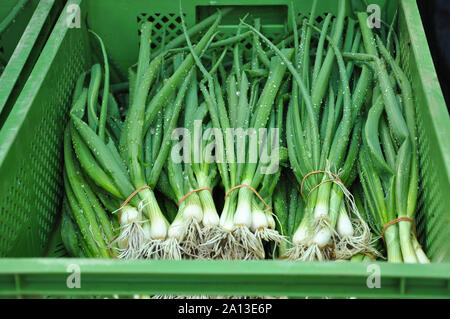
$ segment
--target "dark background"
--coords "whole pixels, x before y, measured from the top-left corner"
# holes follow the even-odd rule
[[[432,53],[435,66],[445,98],[446,98],[447,108],[450,106],[450,0],[417,0],[418,5],[421,13],[423,23],[429,44]]]

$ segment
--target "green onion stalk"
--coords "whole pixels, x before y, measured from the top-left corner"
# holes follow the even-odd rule
[[[105,257],[112,251],[120,258],[170,258],[167,253],[169,225],[158,204],[154,190],[158,189],[165,195],[173,199],[174,195],[170,188],[168,175],[162,171],[168,155],[171,144],[171,134],[177,123],[177,119],[183,104],[189,81],[189,74],[194,64],[192,53],[180,60],[177,69],[170,65],[165,69],[163,62],[168,53],[167,49],[151,59],[150,45],[151,23],[144,23],[142,29],[141,43],[138,63],[130,69],[130,80],[129,109],[125,112],[126,120],[122,122],[122,114],[113,95],[109,93],[109,71],[106,51],[100,38],[105,63],[103,95],[101,94],[102,72],[100,65],[94,65],[91,71],[89,86],[85,89],[86,74],[82,75],[77,83],[74,96],[74,105],[70,113],[71,118],[70,131],[75,152],[85,173],[99,191],[105,193],[103,199],[113,199],[108,206],[116,205],[112,212],[120,211],[118,221],[119,235],[109,236],[102,242],[94,227],[97,246],[102,247],[99,252]],[[221,17],[219,13],[213,23],[196,45],[194,52],[201,55],[212,40]],[[118,208],[125,200],[129,200],[125,206]],[[157,78],[159,84],[153,84]],[[163,109],[167,103],[171,106]],[[98,96],[102,96],[100,104]]]
[[[207,80],[208,88],[205,85],[204,80],[198,83],[206,104],[213,128],[219,129],[224,133],[214,137],[216,145],[222,145],[225,151],[221,154],[216,154],[216,165],[224,187],[226,192],[230,192],[232,185],[236,185],[236,164],[235,157],[236,151],[230,122],[231,112],[226,108],[221,86],[219,85],[217,76],[214,73],[214,78],[204,67],[198,58],[196,63],[202,73]],[[217,219],[212,219],[211,231],[205,234],[204,242],[202,245],[202,255],[207,258],[216,259],[242,259],[248,254],[243,246],[239,244],[233,232],[233,220],[231,215],[235,208],[235,204],[236,193],[232,192],[225,200],[224,207],[217,226]],[[231,85],[234,89],[236,84],[235,80],[230,80],[227,86]],[[235,94],[234,99],[239,95]]]
[[[358,114],[364,100],[364,96],[370,81],[370,73],[367,69],[360,74],[356,73],[349,62],[346,66],[339,48],[345,21],[345,1],[339,1],[339,11],[332,27],[332,35],[328,37],[325,23],[320,34],[313,71],[309,72],[312,30],[318,30],[313,26],[314,12],[318,1],[314,1],[310,20],[304,20],[301,43],[298,43],[297,29],[294,24],[295,60],[295,67],[278,48],[256,30],[251,28],[284,62],[293,76],[292,96],[288,110],[286,127],[289,155],[291,166],[298,181],[303,187],[306,208],[304,216],[293,237],[293,247],[287,252],[288,258],[304,260],[327,260],[336,256],[348,258],[360,250],[365,249],[370,241],[370,230],[367,225],[361,218],[353,202],[351,193],[347,189],[355,177],[354,166],[357,155],[361,125]],[[359,33],[355,32],[355,22],[349,19],[344,45],[349,51],[359,49]],[[316,171],[331,171],[335,174],[322,174],[322,179]],[[351,95],[350,80],[357,84]],[[323,43],[326,39],[329,45],[325,55]],[[338,77],[332,77],[332,68],[337,68],[337,73]],[[334,183],[324,181],[329,179],[335,179]],[[348,213],[349,208],[352,213],[352,220]]]
[[[251,129],[256,139],[258,140],[259,148],[253,148],[252,138],[250,135],[246,151],[247,157],[246,161],[242,166],[241,180],[240,184],[251,186],[254,189],[258,189],[259,186],[270,187],[262,184],[265,171],[272,175],[271,170],[275,167],[264,167],[261,162],[264,153],[270,153],[270,162],[279,165],[279,149],[272,149],[274,144],[270,135],[266,130],[267,123],[275,103],[275,99],[283,79],[286,73],[286,68],[278,57],[273,57],[271,61],[268,78],[261,93],[256,101],[256,109],[252,112],[254,116],[250,119],[250,110],[248,106],[246,94],[246,74],[243,73],[241,79],[240,100],[238,106],[238,112],[245,111],[247,107],[248,113],[243,116],[238,115],[238,119],[237,128]],[[260,243],[262,238],[266,237],[267,240],[273,240],[280,242],[282,238],[277,232],[270,232],[271,228],[274,230],[274,224],[271,219],[267,219],[267,209],[260,206],[260,199],[255,198],[255,193],[250,189],[246,187],[241,187],[238,192],[238,197],[236,209],[234,213],[234,231],[237,237],[241,237],[243,242],[247,241],[247,237],[254,238],[249,236],[249,230],[253,230],[256,235],[258,246],[263,247]],[[285,49],[284,53],[288,58],[292,56],[293,50]],[[264,250],[262,249],[257,257],[264,258]],[[257,162],[251,160],[251,156],[257,156]],[[270,178],[266,178],[264,182],[271,183]],[[259,143],[265,139],[267,139],[264,143]],[[273,137],[278,140],[278,135]],[[271,221],[272,227],[268,228]],[[273,115],[272,119],[276,119]]]
[[[224,133],[215,137],[215,144],[224,146],[225,151],[221,154],[216,154],[216,164],[225,192],[229,193],[234,185],[237,185],[235,156],[236,152],[229,116],[229,112],[225,107],[225,103],[222,94],[222,90],[218,82],[217,77],[213,80],[211,76],[208,80],[209,89],[207,89],[204,83],[200,82],[199,86],[206,103],[213,127]],[[206,258],[217,259],[244,259],[248,254],[245,247],[239,243],[233,232],[233,214],[236,204],[236,192],[231,192],[225,199],[224,205],[217,228],[217,220],[214,220],[210,232],[206,233],[203,245],[203,254]],[[235,86],[235,81],[231,79],[231,81]],[[210,75],[207,71],[202,73]]]
[[[286,238],[287,233],[281,228],[280,221],[277,216],[273,211],[273,205],[272,196],[280,178],[281,174],[281,167],[286,164],[288,158],[288,154],[287,150],[284,146],[284,139],[281,138],[283,125],[284,111],[284,104],[288,97],[286,93],[289,82],[287,78],[281,87],[276,100],[276,109],[272,111],[267,126],[267,133],[263,133],[262,138],[262,143],[259,144],[260,148],[258,152],[260,159],[257,165],[251,184],[257,191],[260,198],[252,194],[251,204],[252,218],[250,229],[256,236],[256,238],[264,242],[270,242],[280,246],[286,245]]]
[[[96,187],[107,194],[105,198],[111,197],[115,199],[115,211],[120,211],[119,226],[119,234],[115,236],[109,236],[105,246],[110,248],[114,248],[113,253],[118,252],[118,258],[138,258],[144,256],[143,249],[148,241],[156,237],[159,242],[165,239],[168,224],[160,210],[153,191],[144,188],[135,196],[129,199],[128,204],[119,209],[120,203],[125,201],[136,189],[149,185],[154,188],[169,148],[169,143],[162,147],[153,165],[154,168],[148,176],[143,176],[142,161],[142,121],[149,88],[163,57],[159,56],[150,62],[148,58],[150,53],[150,25],[144,24],[142,42],[136,81],[137,90],[133,90],[131,107],[132,111],[128,111],[125,123],[121,122],[119,109],[112,95],[104,93],[109,91],[109,71],[106,52],[101,41],[105,64],[105,72],[103,92],[101,102],[99,106],[99,88],[101,84],[101,68],[97,65],[93,66],[90,76],[89,88],[83,88],[87,75],[82,75],[77,83],[74,96],[74,104],[70,113],[71,120],[69,129],[72,136],[73,147],[83,170]],[[154,245],[155,254],[160,251],[159,247]],[[70,159],[69,147],[64,151]]]
[[[146,138],[146,145],[145,149],[148,154],[156,148],[160,148],[160,152],[156,158],[150,154],[145,156],[145,161],[150,168],[148,170],[148,180],[153,185],[157,183],[156,188],[167,195],[172,198],[178,195],[173,186],[171,190],[167,190],[167,186],[162,181],[166,181],[171,185],[175,171],[176,178],[183,176],[176,171],[169,169],[167,173],[160,174],[160,178],[154,177],[154,171],[159,172],[163,172],[164,165],[172,162],[168,156],[172,143],[171,139],[172,133],[176,127],[181,110],[183,107],[187,90],[189,86],[192,73],[189,73],[180,86],[175,98],[166,108],[164,118],[164,123],[157,124],[156,131],[161,126],[164,133],[160,146],[158,143],[158,137]],[[167,259],[180,259],[181,257],[178,241],[184,238],[183,233],[179,238],[179,231],[177,225],[179,219],[177,215],[171,225],[168,226],[167,233],[161,252],[161,257]],[[196,211],[195,207],[199,205],[187,205],[189,203],[193,201],[195,197],[193,197],[182,204],[187,206],[188,211],[192,210]],[[150,241],[147,245],[148,249],[152,250],[152,244]]]
[[[377,77],[377,85],[374,90],[372,105],[368,113],[363,133],[363,144],[359,159],[359,175],[364,190],[367,213],[373,221],[372,228],[376,234],[383,237],[386,246],[388,262],[428,263],[429,261],[418,242],[411,225],[416,210],[418,181],[418,154],[416,136],[415,108],[412,96],[412,89],[407,77],[400,67],[398,58],[394,58],[389,50],[378,35],[374,36],[372,31],[363,22],[368,16],[361,12],[358,16],[362,27],[368,54],[348,54],[347,56],[372,64]],[[389,224],[399,218],[407,218],[411,220],[401,220],[393,224]],[[389,66],[393,76],[388,73]]]
[[[182,19],[183,28],[188,46],[191,53],[195,59],[195,63],[203,75],[205,80],[200,82],[199,86],[206,103],[212,124],[213,128],[220,129],[224,133],[215,135],[215,144],[224,146],[225,151],[221,154],[220,149],[216,155],[216,164],[226,192],[228,192],[232,189],[233,185],[237,185],[235,153],[236,153],[233,134],[230,130],[231,127],[229,117],[233,119],[235,109],[229,112],[226,108],[221,86],[220,85],[216,73],[217,70],[213,67],[210,72],[207,71],[194,49],[192,45],[184,23],[184,19]],[[214,232],[209,232],[202,246],[204,254],[207,258],[218,259],[242,259],[249,258],[250,255],[249,250],[258,251],[263,250],[256,243],[256,237],[251,238],[251,240],[243,241],[237,237],[234,231],[233,216],[236,203],[236,191],[226,197],[222,214],[219,221],[219,228],[216,228]],[[238,51],[239,47],[236,43],[234,51],[234,56],[239,59]],[[235,88],[236,84],[235,80],[228,82]],[[233,98],[235,99],[239,94],[235,94]]]
[[[294,176],[290,171],[285,169],[282,173],[280,180],[275,189],[273,195],[273,206],[276,216],[278,232],[283,235],[288,239],[279,245],[279,257],[285,258],[290,247],[292,247],[292,242],[293,236],[303,217],[304,211],[304,203],[300,195],[300,190]]]
[[[93,192],[88,183],[75,156],[72,146],[71,135],[70,137],[71,123],[65,130],[64,143],[64,156],[65,160],[64,181],[68,202],[74,218],[81,232],[86,254],[94,257],[109,258],[108,248],[109,240],[114,236],[112,222]]]
[[[119,150],[123,161],[126,165],[130,180],[134,189],[130,194],[139,189],[139,193],[135,197],[139,202],[135,209],[124,209],[120,219],[121,231],[117,241],[135,242],[140,254],[150,258],[160,256],[161,247],[166,237],[168,224],[158,205],[153,189],[143,188],[149,186],[142,165],[145,132],[143,128],[144,124],[143,120],[146,103],[152,83],[155,79],[163,59],[162,55],[150,61],[150,42],[152,23],[144,23],[141,30],[141,39],[139,57],[136,74],[133,82],[134,87],[130,88],[130,106],[121,133],[119,143]]]
[[[111,256],[111,249],[114,253],[119,249],[117,242],[111,243],[114,238],[114,229],[117,225],[117,221],[114,217],[107,214],[106,210],[112,199],[110,195],[116,198],[122,198],[126,186],[122,189],[116,186],[114,179],[119,180],[123,178],[125,169],[123,163],[117,163],[119,155],[112,142],[111,134],[107,124],[109,118],[116,117],[118,112],[117,106],[113,98],[108,94],[104,94],[99,105],[99,93],[102,80],[102,70],[100,64],[95,64],[89,73],[85,73],[81,75],[77,82],[74,93],[72,107],[70,113],[71,120],[65,130],[64,147],[65,166],[64,179],[67,201],[82,235],[86,255],[107,258]],[[100,38],[94,34],[99,40],[102,48],[104,59],[104,81],[103,92],[109,92],[109,68],[104,45]],[[109,195],[97,192],[97,187],[106,191]],[[89,83],[86,88],[87,76],[89,74]],[[134,249],[131,255],[136,256]],[[83,121],[85,117],[89,124]],[[111,143],[105,144],[107,139]]]
[[[280,244],[286,239],[276,228],[276,222],[271,208],[272,194],[277,183],[281,172],[280,165],[286,158],[285,148],[281,146],[281,131],[283,127],[284,108],[289,83],[285,65],[278,56],[269,59],[263,50],[258,36],[254,34],[252,52],[249,70],[241,74],[235,73],[237,80],[240,85],[235,127],[247,129],[249,136],[246,145],[247,158],[244,163],[238,166],[238,173],[241,178],[241,184],[248,185],[257,191],[256,195],[250,188],[244,187],[239,189],[237,205],[234,215],[234,224],[237,230],[244,226],[254,233],[260,247],[264,241]],[[292,57],[294,50],[290,49],[281,49],[288,59]],[[251,89],[248,88],[246,73],[251,77]],[[255,29],[260,30],[260,20],[255,19]],[[261,91],[259,87],[262,80],[266,80]],[[245,93],[250,90],[250,98]],[[260,253],[263,257],[264,249]],[[242,152],[242,147],[237,149]],[[240,66],[236,62],[234,66]]]
[[[195,258],[198,254],[198,246],[201,239],[201,224],[203,217],[203,210],[199,195],[195,192],[191,193],[194,189],[188,176],[191,175],[189,163],[190,152],[187,154],[188,158],[187,164],[179,161],[175,158],[174,150],[176,150],[176,144],[172,141],[172,154],[168,159],[166,167],[170,185],[174,193],[178,206],[178,211],[171,225],[170,224],[165,252],[168,258],[174,259],[189,258]],[[180,91],[191,91],[193,79],[192,72],[182,86]],[[182,101],[186,112],[188,101],[184,102],[184,93],[183,100],[176,101],[175,105],[180,105]],[[189,149],[189,141],[183,140],[190,138],[184,135],[182,143],[188,144],[183,150]]]
[[[198,169],[203,163],[192,163],[189,161],[192,153],[188,150],[186,163],[178,163],[171,159],[168,160],[167,169],[171,185],[179,205],[178,212],[169,229],[169,238],[172,242],[172,249],[177,246],[180,251],[179,257],[191,259],[207,257],[203,245],[206,231],[210,230],[212,225],[217,225],[219,220],[213,199],[212,198],[211,191],[207,189],[196,191],[201,188],[208,188],[212,190],[216,181],[208,179],[213,176],[203,175],[206,170],[194,172],[194,164]],[[202,147],[205,147],[206,141],[202,141]],[[183,138],[191,138],[191,136],[186,136]],[[200,179],[196,178],[198,172]],[[210,215],[205,217],[205,213]]]
[[[185,163],[185,170],[192,189],[186,189],[184,193],[196,190],[200,190],[188,196],[186,200],[195,200],[197,197],[201,205],[202,214],[199,227],[197,227],[196,237],[186,240],[185,243],[194,243],[190,247],[185,244],[184,250],[190,257],[195,256],[198,258],[210,258],[213,253],[214,246],[207,244],[207,239],[216,235],[220,230],[219,224],[220,220],[213,197],[213,190],[219,181],[219,177],[216,164],[212,153],[215,135],[210,119],[207,118],[208,110],[205,101],[199,104],[198,88],[198,84],[197,80],[194,76],[186,103],[185,111],[184,126],[189,133],[190,143],[191,146],[187,155],[187,163]],[[213,61],[214,65],[221,62],[222,54],[217,61]]]
[[[169,227],[163,253],[165,258],[175,259],[188,258],[197,258],[201,252],[199,246],[202,241],[203,235],[202,230],[204,222],[208,224],[209,220],[204,219],[203,206],[211,218],[218,220],[217,213],[210,193],[200,192],[193,192],[199,184],[209,188],[213,186],[213,181],[208,173],[210,169],[208,165],[191,165],[191,157],[195,155],[190,150],[183,156],[188,160],[184,163],[175,161],[173,152],[167,163],[166,168],[169,185],[176,201],[179,206],[177,214]],[[197,90],[195,71],[193,69],[184,79],[173,105],[177,115],[183,107],[185,118],[184,124],[188,129],[192,130],[195,120],[200,120],[207,114],[206,105],[198,105]],[[193,50],[190,39],[187,39],[189,46],[192,50],[186,59],[182,60],[184,53],[176,54],[174,58],[174,70],[180,70],[184,65],[187,59],[193,63],[193,59],[203,55],[214,37],[214,32],[221,18],[220,13],[212,26]],[[172,116],[171,120],[174,124],[164,128],[167,134],[172,134],[178,119]],[[176,146],[174,142],[167,140],[172,147]],[[183,21],[184,32],[189,33],[186,28]],[[169,103],[168,110],[172,107]]]
[[[63,203],[62,211],[61,230],[61,237],[64,245],[70,257],[77,257],[81,258],[92,257],[92,255],[88,247],[85,239],[80,234],[80,228],[76,222],[75,215],[68,201],[67,196],[64,196]]]
[[[263,150],[255,142],[262,137],[270,116],[274,107],[276,97],[287,69],[278,57],[274,57],[269,63],[268,77],[263,90],[259,93],[259,85],[263,78],[249,80],[245,66],[241,60],[242,56],[241,47],[237,43],[233,49],[233,64],[230,72],[227,76],[223,67],[221,71],[222,87],[216,74],[206,71],[200,59],[196,59],[197,65],[205,77],[207,85],[200,81],[200,88],[207,104],[213,126],[222,129],[223,135],[220,141],[225,148],[223,159],[217,165],[226,193],[224,208],[220,218],[221,231],[206,241],[208,246],[216,247],[211,251],[216,251],[214,258],[237,259],[257,259],[264,258],[265,254],[260,235],[256,236],[251,228],[268,233],[275,235],[275,224],[272,216],[261,210],[260,203],[255,201],[253,192],[248,186],[254,189],[258,188],[263,180],[262,176],[259,171],[261,162],[258,158],[258,153]],[[254,71],[259,69],[255,61],[257,58],[255,54],[251,64]],[[292,56],[294,50],[284,50],[286,55]],[[280,235],[271,238],[279,240]],[[250,73],[254,76],[257,72]],[[223,86],[226,92],[224,96]],[[225,98],[228,104],[226,108]]]
[[[150,46],[151,24],[145,23],[142,30],[140,54],[134,88],[129,88],[132,95],[132,101],[120,138],[120,152],[122,157],[127,164],[133,184],[135,189],[140,189],[139,196],[141,200],[140,207],[149,223],[143,223],[143,230],[146,230],[145,241],[141,246],[144,258],[169,258],[173,255],[167,247],[171,243],[166,241],[170,225],[160,209],[153,190],[157,186],[158,180],[168,155],[171,144],[171,134],[177,123],[178,116],[182,108],[189,81],[189,74],[194,62],[191,53],[180,61],[170,77],[164,80],[163,86],[155,90],[150,90],[152,82],[158,74],[165,52],[150,60]],[[198,43],[195,49],[199,55],[207,46],[211,40],[220,19],[220,15]],[[158,122],[161,117],[161,111],[165,103],[169,103],[170,107],[166,107],[164,112],[167,123],[164,129],[163,140],[159,140],[161,135],[149,137],[153,130],[159,130]],[[143,163],[144,153],[152,154],[152,156],[147,156]],[[153,189],[141,188],[149,186]],[[164,74],[169,71],[165,70]]]
[[[66,130],[65,148],[64,150],[67,174],[66,193],[72,206],[75,207],[75,202],[71,201],[69,184],[74,181],[74,176],[81,176],[85,175],[93,182],[91,187],[96,187],[108,194],[103,197],[103,206],[110,196],[123,202],[134,190],[129,178],[126,166],[121,159],[118,151],[108,131],[104,138],[108,138],[108,143],[101,139],[95,126],[91,127],[84,121],[89,93],[87,88],[82,88],[78,94],[77,89],[75,96],[78,96],[70,112],[71,120]],[[138,258],[140,254],[140,240],[144,235],[141,230],[128,245],[122,238],[114,236],[108,236],[107,240],[102,247],[109,247],[114,254],[118,252],[119,258]],[[123,220],[141,222],[140,214],[136,211],[139,206],[138,198],[133,198],[123,209],[119,222]],[[68,172],[74,165],[72,159],[75,153],[79,163],[79,168]],[[92,209],[94,197],[87,206],[80,206],[82,210],[86,212]],[[82,185],[85,190],[89,184],[87,178]],[[76,222],[81,226],[84,223],[80,220]],[[74,191],[76,186],[71,186]],[[97,117],[91,117],[94,121]],[[100,192],[95,193],[99,197]],[[132,232],[133,228],[127,231]],[[118,209],[116,205],[114,210]]]

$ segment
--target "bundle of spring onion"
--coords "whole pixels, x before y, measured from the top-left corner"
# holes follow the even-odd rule
[[[417,240],[413,218],[416,210],[419,168],[416,135],[415,109],[411,86],[407,77],[399,65],[398,41],[385,44],[379,36],[374,34],[362,21],[367,21],[367,14],[361,13],[357,15],[361,23],[367,55],[349,54],[353,58],[371,63],[377,75],[377,81],[374,86],[371,106],[368,113],[363,134],[363,144],[359,157],[358,168],[361,182],[364,192],[364,202],[368,217],[375,232],[382,237],[386,245],[388,261],[393,262],[418,262],[425,263],[429,262]],[[397,57],[393,57],[391,51],[393,47]]]
[[[276,54],[282,56],[293,76],[292,93],[287,118],[287,137],[289,156],[293,171],[301,187],[301,192],[306,204],[304,216],[293,237],[293,247],[286,253],[290,259],[313,260],[325,260],[333,258],[349,258],[360,250],[370,247],[370,230],[360,216],[354,205],[347,205],[343,195],[352,204],[351,195],[347,188],[355,178],[354,165],[357,155],[361,125],[359,114],[370,79],[371,73],[364,68],[362,73],[356,72],[351,62],[346,65],[339,47],[345,23],[345,1],[339,1],[339,12],[331,27],[331,14],[326,17],[321,30],[314,26],[312,18],[303,20],[301,42],[298,44],[297,27],[293,27],[296,52],[293,65],[279,50],[272,46]],[[359,51],[360,33],[352,20],[348,20],[343,46],[344,51]],[[312,62],[310,50],[313,36],[319,30],[315,58]],[[313,18],[317,1],[313,2]],[[328,27],[332,29],[331,36],[328,36]],[[353,94],[350,86],[350,82],[354,85]],[[324,49],[326,41],[329,45]]]
[[[346,17],[346,1],[339,0],[336,18],[329,13],[321,23],[315,21],[317,4],[314,0],[309,17],[296,18],[292,10],[292,25],[279,43],[273,44],[263,32],[259,18],[243,17],[234,36],[218,41],[220,20],[233,9],[221,10],[188,30],[182,19],[183,34],[151,52],[152,23],[142,24],[138,63],[129,69],[129,86],[124,91],[123,85],[110,85],[107,53],[101,39],[94,33],[103,51],[103,66],[97,63],[77,81],[64,142],[65,168],[65,194],[62,224],[63,240],[70,255],[91,257],[193,259],[249,259],[286,258],[290,260],[364,260],[381,257],[385,246],[389,261],[427,262],[412,226],[416,209],[418,168],[414,105],[410,83],[401,68],[398,42],[393,26],[384,26],[377,35],[367,25],[367,13],[358,13],[357,20]]]

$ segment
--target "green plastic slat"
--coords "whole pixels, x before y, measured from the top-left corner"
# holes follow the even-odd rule
[[[19,93],[30,73],[34,64],[35,63],[56,20],[61,8],[61,1],[49,0],[43,0],[38,2],[37,6],[22,35],[17,33],[19,40],[3,72],[0,77],[0,128]],[[31,7],[33,1],[29,1],[25,7]],[[23,13],[19,11],[21,17]]]
[[[51,259],[42,258],[38,259],[4,259],[0,265],[0,295],[15,295],[19,289],[14,279],[20,277],[20,294],[25,296],[45,293],[51,295],[89,295],[136,294],[217,295],[289,297],[357,297],[371,298],[375,297],[392,298],[450,298],[448,265],[442,264],[421,265],[417,264],[403,264],[375,263],[379,268],[380,277],[379,288],[369,288],[367,284],[368,277],[373,273],[372,264],[346,262],[300,263],[281,261],[207,261],[188,260],[175,262],[166,260],[147,260],[125,261],[97,259],[75,259],[63,258]],[[68,288],[67,283],[69,276],[79,269],[80,288]]]
[[[0,2],[0,60],[4,64],[6,64],[14,50],[34,11],[39,1],[40,0],[30,0],[26,1],[22,0],[4,0]]]
[[[326,263],[292,263],[285,261],[211,261],[93,260],[60,258],[0,259],[0,295],[96,295],[146,293],[297,296],[364,297],[449,297],[450,263],[450,234],[449,211],[446,207],[445,199],[450,188],[450,120],[436,76],[415,0],[401,0],[399,7],[398,35],[401,43],[402,63],[413,85],[417,109],[421,183],[417,222],[421,242],[433,262],[427,265],[376,263],[381,271],[381,289],[367,289],[367,264],[330,262]],[[116,76],[125,75],[128,67],[135,63],[138,50],[138,32],[141,22],[148,20],[160,25],[151,37],[157,47],[165,28],[169,39],[180,32],[178,1],[155,3],[143,0],[71,0],[66,5],[81,5],[82,27],[70,29],[67,23],[69,11],[64,9],[37,63],[0,134],[0,248],[0,257],[19,257],[60,256],[57,223],[62,201],[62,135],[75,82],[79,74],[88,68],[98,53],[98,44],[88,36],[86,24],[103,38]],[[291,0],[217,0],[213,7],[235,5],[267,17],[270,24],[263,24],[264,31],[274,38],[284,26],[277,23],[286,11],[281,8],[291,6]],[[183,7],[188,24],[194,23],[210,10],[211,0],[183,0]],[[70,263],[79,265],[82,272],[82,288],[75,290],[66,288],[67,268]],[[333,0],[320,0],[318,13],[335,12],[337,3]],[[233,23],[239,18],[231,13],[221,30],[224,35],[235,30]],[[294,0],[294,5],[298,12],[307,13],[312,1]],[[394,5],[389,1],[389,17],[393,15]],[[281,6],[279,10],[274,10],[274,6]],[[380,0],[379,5],[388,3]],[[283,17],[289,23],[290,17]]]
[[[86,53],[86,29],[68,29],[67,12],[64,11],[57,24],[19,97],[0,132],[0,190],[0,216],[2,220],[0,236],[0,256],[42,256],[46,251],[61,207],[62,185],[62,136],[67,117],[67,111],[74,83],[78,74],[85,69],[89,59]]]

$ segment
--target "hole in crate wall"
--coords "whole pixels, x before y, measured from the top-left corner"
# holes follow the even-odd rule
[[[324,13],[316,17],[315,22],[315,26],[316,26],[321,29],[328,14],[329,13]],[[309,22],[309,18],[311,18],[307,15],[305,15],[301,12],[299,12],[297,17],[297,21],[298,27],[299,29],[301,27],[301,23],[303,19],[307,18]],[[335,16],[332,16],[331,21],[332,23],[335,18]],[[331,22],[329,27],[329,29],[332,24]],[[329,32],[331,31],[329,30],[328,30]]]
[[[320,16],[316,18],[316,21],[319,25],[323,20],[324,19]]]
[[[173,13],[164,14],[160,13],[156,13],[150,14],[146,13],[142,13],[137,16],[138,34],[140,37],[142,24],[147,21],[153,23],[151,43],[151,48],[156,49],[160,47],[163,43],[167,43],[183,33],[181,25],[181,19],[180,15]]]

